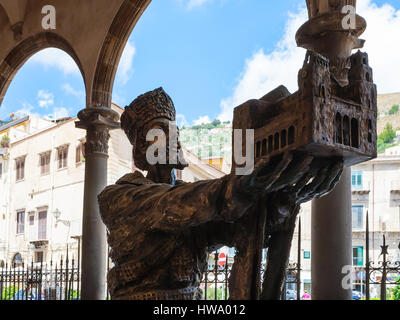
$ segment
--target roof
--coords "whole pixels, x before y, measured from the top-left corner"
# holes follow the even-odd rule
[[[19,143],[26,140],[30,139],[36,136],[46,132],[50,130],[54,130],[59,128],[64,125],[68,124],[71,122],[79,120],[77,116],[73,117],[71,117],[56,119],[58,120],[52,121],[55,125],[35,133],[31,134],[12,143],[13,144]],[[29,116],[26,117],[18,120],[22,120],[21,121],[17,123],[15,122],[11,123],[11,126],[15,125],[28,119],[29,119]],[[113,106],[123,111],[124,109],[120,107],[116,104],[112,102],[112,108]],[[2,127],[0,127],[0,132],[2,129]]]
[[[198,172],[200,171],[201,172],[207,176],[220,177],[225,176],[226,174],[215,166],[201,159],[191,152],[183,147],[182,149],[183,149],[185,159],[189,164],[189,168]]]
[[[12,121],[0,127],[0,132],[8,129],[14,126],[24,122],[28,120],[29,120],[29,116],[25,116],[25,117]]]

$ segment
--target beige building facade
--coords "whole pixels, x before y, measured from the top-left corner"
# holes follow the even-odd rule
[[[400,155],[395,153],[396,149],[387,150],[385,154],[381,154],[374,160],[352,167],[351,183],[352,189],[352,230],[353,264],[355,272],[353,275],[354,289],[360,291],[364,290],[359,284],[365,282],[365,274],[357,271],[366,266],[366,235],[367,213],[369,218],[369,253],[370,261],[377,262],[382,259],[381,250],[384,234],[388,248],[388,260],[394,263],[400,260],[400,163]],[[301,293],[305,290],[311,292],[311,261],[312,257],[311,244],[311,203],[307,203],[302,206],[300,213],[301,227],[301,248],[300,252],[301,264]],[[298,226],[295,233],[292,245],[290,263],[296,263],[298,258]],[[295,289],[295,285],[290,285],[290,289]],[[378,287],[375,294],[379,294]]]
[[[1,179],[2,191],[0,200],[2,213],[0,259],[6,263],[37,262],[59,261],[66,258],[67,244],[70,252],[70,258],[78,258],[78,248],[82,234],[82,219],[85,167],[85,131],[75,128],[76,117],[56,123],[51,123],[47,128],[27,134],[19,139],[12,139],[6,154],[1,157],[4,172]],[[122,129],[118,129],[110,132],[109,154],[107,180],[108,184],[112,184],[122,175],[132,171],[131,146]],[[113,104],[112,109],[121,114],[124,110]]]
[[[31,132],[27,130],[11,139],[10,145],[0,157],[0,162],[4,170],[0,181],[1,195],[0,202],[1,210],[0,231],[0,262],[11,264],[36,263],[65,260],[68,246],[69,258],[77,261],[82,234],[82,219],[85,169],[85,131],[75,128],[76,117],[56,123],[49,121],[41,129]],[[110,132],[107,184],[113,184],[123,175],[135,170],[132,160],[131,145],[121,128]],[[189,166],[182,171],[177,171],[177,178],[189,182],[219,178],[225,175],[218,167],[200,159],[188,150],[184,149],[184,156]],[[10,133],[20,126],[20,120],[10,123]],[[121,115],[124,110],[113,104],[113,109]]]

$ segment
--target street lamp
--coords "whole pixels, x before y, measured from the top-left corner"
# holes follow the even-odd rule
[[[66,264],[68,261],[68,241],[70,234],[71,221],[69,220],[64,220],[60,219],[61,213],[59,209],[57,207],[53,212],[53,214],[56,220],[55,226],[57,227],[59,222],[63,223],[64,225],[68,227],[68,231],[66,239],[67,253],[67,260]]]
[[[60,222],[69,227],[70,227],[71,221],[67,220],[64,220],[60,219],[61,213],[61,212],[57,207],[53,213],[54,216],[56,220],[56,223],[55,224],[57,228],[57,224]]]
[[[57,208],[56,208],[54,212],[53,211],[54,216],[56,219],[57,220],[58,220],[61,214],[60,210]]]

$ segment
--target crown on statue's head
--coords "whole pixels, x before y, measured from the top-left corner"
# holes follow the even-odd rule
[[[151,121],[160,118],[166,119],[174,122],[176,118],[176,111],[172,100],[166,92],[161,88],[159,88],[141,95],[134,100],[129,106],[125,107],[125,110],[121,116],[121,126],[124,130],[132,144],[135,144],[137,134],[143,130],[144,126]]]
[[[175,108],[172,100],[166,92],[161,88],[159,88],[141,95],[134,100],[129,106],[125,108],[126,112],[129,114],[136,124],[139,127],[155,119],[160,118],[165,118],[169,120],[174,121],[176,116],[175,112]]]

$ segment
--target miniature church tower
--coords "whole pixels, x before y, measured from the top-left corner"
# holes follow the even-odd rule
[[[356,0],[306,0],[310,19],[299,30],[296,36],[298,45],[307,49],[306,59],[298,74],[299,90],[291,95],[282,85],[260,99],[250,100],[235,108],[234,115],[233,128],[242,130],[247,129],[254,129],[254,158],[256,164],[283,152],[296,150],[308,153],[317,158],[325,158],[338,157],[342,158],[346,167],[372,159],[377,156],[377,90],[373,80],[373,72],[368,62],[368,55],[360,51],[352,55],[353,49],[363,47],[364,41],[357,38],[366,30],[366,22],[362,17],[355,15],[356,26],[351,30],[343,30],[342,21],[345,16],[342,12],[342,8],[347,5],[356,6]],[[242,136],[241,145],[242,150],[246,150],[245,138]],[[233,157],[233,169],[240,166]],[[234,155],[238,146],[234,145]]]

